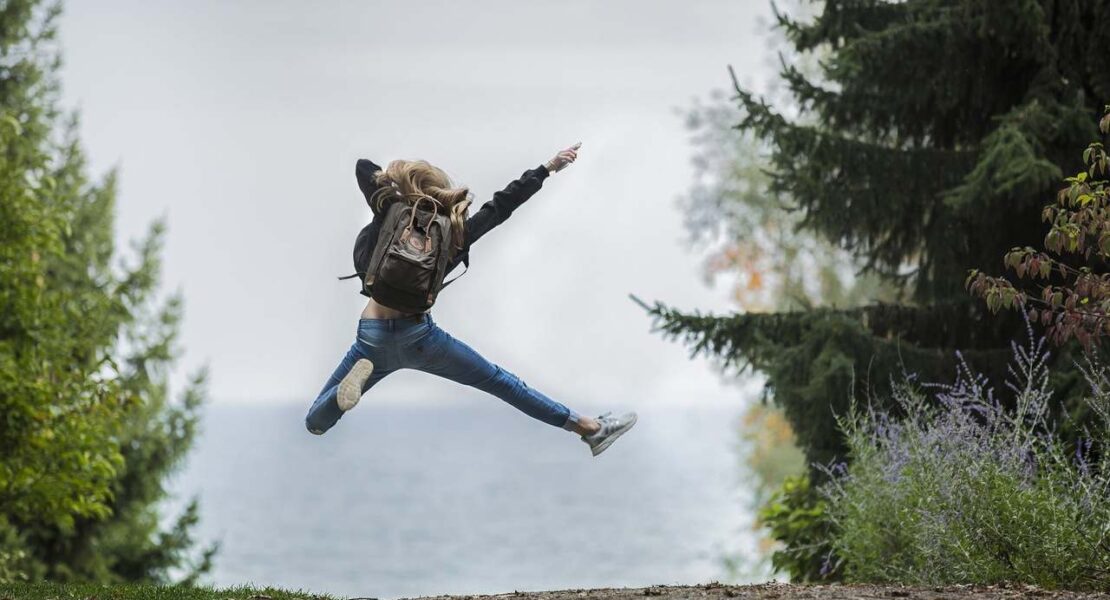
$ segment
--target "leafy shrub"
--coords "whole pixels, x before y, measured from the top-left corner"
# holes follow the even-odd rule
[[[827,502],[811,487],[808,473],[787,478],[781,487],[759,511],[759,522],[768,528],[770,536],[782,544],[770,557],[774,570],[786,573],[792,582],[811,582],[837,578],[836,565],[830,558],[830,541],[833,535],[832,526],[827,510]]]
[[[17,532],[4,516],[0,515],[0,585],[26,581],[30,578],[26,564],[28,560],[28,554]]]
[[[851,466],[841,463],[829,467],[830,480],[820,488],[834,529],[831,551],[848,580],[923,584],[1024,582],[1050,588],[1107,589],[1110,585],[1110,461],[1104,452],[1110,439],[1110,371],[1090,358],[1084,370],[1090,389],[1087,401],[1103,426],[1072,447],[1061,441],[1047,415],[1053,400],[1044,339],[1037,340],[1029,327],[1027,343],[1013,345],[1013,359],[1004,391],[997,391],[962,359],[953,385],[918,384],[911,375],[893,388],[900,419],[885,410],[855,407],[840,423],[850,450]]]

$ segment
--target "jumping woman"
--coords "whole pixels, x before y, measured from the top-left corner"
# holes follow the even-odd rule
[[[562,151],[546,163],[524,172],[468,218],[471,192],[465,187],[456,187],[444,171],[423,160],[394,160],[384,169],[366,159],[356,161],[356,181],[374,216],[360,234],[355,249],[355,263],[363,282],[362,294],[370,298],[359,319],[355,341],[322,389],[306,416],[306,426],[312,434],[322,435],[359,402],[361,396],[382,379],[400,369],[418,369],[487,392],[540,421],[578,434],[596,457],[637,422],[635,412],[614,417],[609,412],[595,418],[583,416],[525,384],[519,377],[486,359],[436,325],[428,309],[443,286],[443,277],[461,262],[469,264],[469,248],[539,190],[544,180],[575,161],[580,143]]]

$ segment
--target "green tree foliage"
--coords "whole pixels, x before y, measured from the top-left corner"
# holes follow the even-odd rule
[[[707,101],[697,101],[685,115],[694,148],[695,180],[680,202],[692,245],[710,250],[703,269],[707,280],[732,282],[732,299],[744,311],[793,310],[824,306],[852,307],[877,298],[894,300],[897,289],[871,274],[859,274],[856,257],[816,232],[798,227],[803,216],[789,196],[767,194],[769,146],[751,132],[734,127],[743,116],[742,110],[720,90],[713,91]],[[753,487],[749,509],[759,516],[754,524],[761,532],[758,562],[748,555],[727,558],[726,564],[735,577],[766,577],[778,572],[795,573],[819,569],[827,547],[804,544],[803,536],[823,534],[822,528],[808,529],[822,515],[818,499],[803,477],[807,464],[781,408],[764,400],[746,408],[740,430],[746,473]],[[795,52],[780,28],[761,33],[783,61],[804,73],[819,74],[818,54]],[[771,86],[768,99],[781,112],[797,113],[796,101],[782,86]],[[815,15],[821,6],[799,0],[788,0],[777,5],[805,17]],[[789,549],[803,544],[809,547],[801,556]]]
[[[99,183],[90,182],[76,136],[76,120],[58,109],[56,74],[59,64],[54,25],[60,8],[32,0],[14,0],[0,4],[0,415],[0,577],[97,581],[164,580],[180,570],[188,580],[208,568],[212,548],[193,558],[190,528],[198,518],[195,501],[165,531],[160,527],[158,505],[165,496],[164,479],[180,462],[192,442],[203,395],[203,372],[194,377],[178,403],[168,400],[167,372],[175,357],[174,341],[181,312],[179,298],[156,298],[163,226],[156,222],[126,263],[117,253],[113,238],[115,178],[111,173]]]
[[[827,463],[844,450],[833,417],[847,409],[851,388],[860,401],[870,389],[888,387],[890,375],[906,369],[934,379],[952,371],[953,350],[962,349],[989,375],[1001,370],[1015,320],[985,318],[985,311],[963,288],[968,269],[993,262],[1014,245],[1026,245],[1042,237],[1037,217],[1045,194],[1072,165],[1071,149],[1089,139],[1103,98],[1110,97],[1110,75],[1097,60],[1110,42],[1110,3],[1103,1],[912,0],[905,2],[843,0],[826,2],[820,15],[806,24],[780,14],[778,22],[797,52],[826,52],[818,77],[808,77],[787,63],[779,75],[798,105],[797,116],[788,116],[738,86],[736,99],[744,114],[737,127],[768,146],[768,194],[795,203],[801,215],[799,225],[851,253],[865,271],[902,290],[902,301],[867,306],[717,317],[676,311],[657,303],[652,311],[662,329],[731,364],[752,366],[768,374],[768,390],[784,409],[811,463]]]
[[[696,101],[685,117],[695,151],[692,162],[695,170],[694,182],[680,201],[691,243],[711,250],[703,268],[707,279],[733,278],[733,298],[741,309],[751,311],[797,309],[823,305],[854,306],[877,297],[888,298],[893,290],[874,275],[857,273],[856,259],[851,254],[812,230],[800,228],[803,217],[794,199],[785,194],[772,195],[765,192],[770,182],[768,152],[769,146],[750,131],[735,127],[745,113],[719,90],[713,90],[708,101]],[[765,33],[769,47],[778,51],[780,59],[801,72],[819,74],[817,56],[795,52],[779,29]],[[797,101],[779,85],[771,91],[769,101],[782,112],[797,113]],[[791,0],[785,3],[793,11],[812,16],[815,6],[800,0]],[[733,87],[739,87],[733,74]]]

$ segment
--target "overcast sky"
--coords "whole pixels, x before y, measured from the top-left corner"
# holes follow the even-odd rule
[[[140,236],[151,219],[167,217],[164,288],[184,290],[183,369],[209,364],[213,402],[302,402],[306,407],[352,341],[363,300],[354,281],[337,282],[335,276],[350,273],[352,239],[370,215],[352,177],[355,159],[427,158],[475,192],[474,210],[508,182],[576,140],[584,142],[576,165],[547,180],[542,190],[473,249],[471,271],[442,295],[432,312],[439,325],[531,384],[570,405],[737,402],[740,391],[726,386],[706,360],[688,361],[686,348],[649,332],[650,322],[628,293],[686,309],[728,310],[726,287],[708,288],[699,274],[700,255],[688,249],[676,200],[692,182],[691,149],[679,112],[728,82],[727,64],[757,86],[770,68],[763,34],[770,5],[766,0],[698,1],[412,1],[382,2],[70,0],[62,22],[64,101],[82,112],[81,132],[95,174],[119,166],[118,236],[122,242]],[[417,372],[393,374],[370,393],[375,402],[446,401],[472,392]]]

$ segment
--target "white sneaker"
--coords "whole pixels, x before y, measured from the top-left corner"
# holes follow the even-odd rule
[[[619,437],[630,429],[638,421],[636,412],[630,412],[617,417],[612,417],[610,411],[595,418],[601,426],[598,432],[588,436],[584,436],[580,438],[590,446],[593,456],[597,456],[604,451]]]
[[[337,402],[340,409],[345,412],[350,410],[356,406],[361,397],[364,384],[373,372],[374,366],[369,359],[359,359],[338,385]]]

